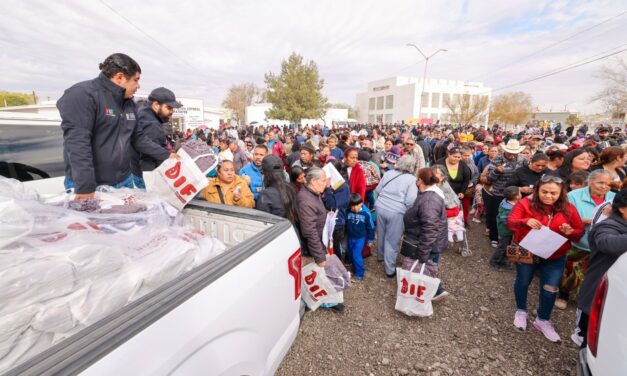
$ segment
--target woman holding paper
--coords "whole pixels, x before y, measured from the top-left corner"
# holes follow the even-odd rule
[[[536,329],[552,342],[560,342],[560,337],[549,320],[555,303],[559,284],[564,268],[566,260],[566,253],[571,247],[571,242],[578,242],[584,234],[584,227],[576,208],[568,202],[564,181],[558,177],[545,175],[538,182],[534,188],[533,194],[519,201],[514,207],[507,221],[507,225],[514,233],[514,243],[519,244],[529,235],[528,243],[539,243],[540,246],[527,249],[533,253],[545,255],[550,254],[547,258],[539,258],[538,264],[516,264],[516,279],[514,285],[514,291],[517,308],[514,318],[514,326],[521,330],[525,330],[527,325],[527,298],[528,288],[533,279],[534,273],[539,270],[540,280],[540,292],[539,296],[538,315],[533,324]],[[563,237],[563,244],[552,249],[542,246],[560,242],[559,236]],[[538,233],[531,230],[541,230],[542,241],[535,242]]]

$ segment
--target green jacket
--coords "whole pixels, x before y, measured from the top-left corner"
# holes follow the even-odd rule
[[[506,199],[503,199],[499,206],[497,217],[498,235],[502,237],[505,236],[513,236],[514,233],[506,226],[507,219],[513,207],[513,205],[509,203]]]

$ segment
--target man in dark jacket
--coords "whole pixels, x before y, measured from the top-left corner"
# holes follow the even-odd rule
[[[175,95],[171,90],[161,87],[153,90],[148,97],[148,101],[141,105],[137,112],[137,126],[142,132],[156,144],[162,147],[167,151],[167,144],[165,126],[170,120],[175,108],[179,108],[183,105],[176,101]],[[152,171],[160,165],[160,161],[147,154],[143,154],[135,153],[133,164],[139,164],[140,172],[148,171]],[[134,176],[138,173],[133,171],[135,185],[139,188],[145,188],[142,175]]]
[[[133,59],[126,55],[118,53],[110,56],[100,65],[101,74],[95,79],[79,83],[66,90],[57,103],[62,120],[61,124],[64,140],[64,159],[66,166],[65,189],[74,189],[76,199],[92,198],[97,186],[104,185],[132,187],[133,183],[130,169],[131,149],[150,156],[159,161],[167,159],[170,154],[167,150],[151,141],[137,126],[135,105],[132,98],[138,88],[141,69]]]
[[[588,319],[594,295],[602,278],[605,274],[612,266],[627,250],[625,246],[627,242],[627,190],[623,189],[616,195],[612,204],[612,214],[606,219],[593,225],[588,237],[591,251],[587,270],[579,292],[578,301],[578,305],[582,312],[578,325],[579,329],[579,335],[584,337],[582,348],[586,346],[586,338]]]

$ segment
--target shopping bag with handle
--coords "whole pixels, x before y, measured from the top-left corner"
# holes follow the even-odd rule
[[[438,287],[440,283],[440,279],[428,276],[424,274],[425,264],[422,264],[419,273],[414,272],[416,267],[420,263],[417,259],[413,264],[409,271],[401,268],[397,268],[397,297],[395,309],[409,316],[429,317],[433,314],[432,299],[435,295]]]
[[[343,303],[343,293],[338,291],[334,288],[332,283],[327,276],[324,268],[319,266],[314,262],[302,267],[302,298],[308,307],[313,311],[317,309],[322,303]]]
[[[171,158],[164,161],[146,181],[146,187],[148,192],[155,192],[179,210],[182,210],[185,205],[190,201],[204,188],[209,184],[205,174],[217,165],[218,161],[217,155],[209,154],[202,154],[193,158],[183,149],[179,149],[177,153],[179,156],[179,160]],[[201,158],[209,161],[207,168],[203,172],[195,162]]]

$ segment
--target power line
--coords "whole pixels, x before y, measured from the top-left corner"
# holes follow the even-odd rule
[[[509,63],[495,70],[493,70],[489,73],[472,79],[471,81],[475,81],[483,79],[488,76],[501,71],[515,65],[528,58],[536,55],[541,52],[545,51],[567,41],[598,27],[609,22],[626,14],[627,14],[627,10],[620,13],[603,21],[571,35],[563,39],[559,40],[533,52],[515,60],[513,60]]]
[[[501,87],[492,90],[492,92],[498,91],[515,86],[524,84],[535,81],[567,71],[573,69],[616,55],[621,53],[627,51],[627,48],[621,50],[593,59],[594,60],[582,59],[585,61],[567,65],[556,70],[538,76]]]
[[[175,52],[165,45],[150,35],[150,34],[134,23],[132,21],[112,7],[103,0],[100,0],[100,4],[101,3],[111,11],[137,30],[142,34],[160,47],[165,50],[182,63],[189,68],[193,70],[198,74],[207,78],[210,78],[200,71],[200,70],[193,66],[186,60],[181,57]],[[208,83],[213,86],[218,86],[210,82]]]

